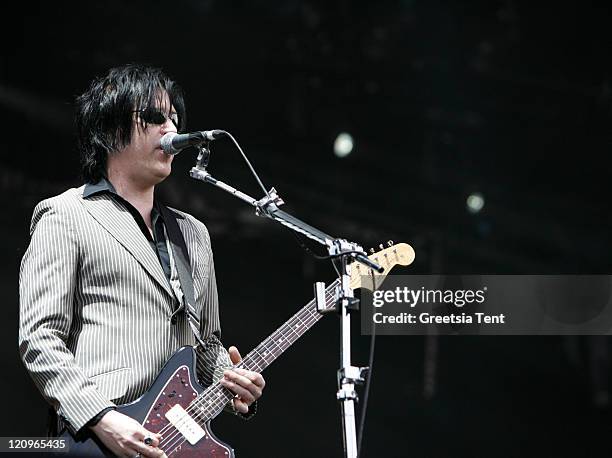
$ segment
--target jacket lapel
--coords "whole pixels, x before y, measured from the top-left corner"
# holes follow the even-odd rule
[[[142,233],[136,222],[128,210],[122,205],[107,195],[101,194],[81,200],[86,209],[98,223],[114,237],[159,284],[169,295],[174,296],[160,263],[146,238]]]

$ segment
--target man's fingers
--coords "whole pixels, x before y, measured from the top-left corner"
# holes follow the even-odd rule
[[[230,356],[231,362],[234,364],[238,364],[242,359],[242,358],[239,351],[238,350],[235,346],[230,346],[228,350],[228,352]]]
[[[135,420],[114,410],[110,410],[92,429],[101,441],[117,456],[132,458],[139,454],[143,457],[149,458],[159,458],[165,456],[164,452],[158,447],[162,438],[160,434],[149,431]],[[150,437],[149,444],[144,441]]]
[[[251,379],[235,370],[224,370],[224,377],[229,380],[239,384],[245,387],[246,389],[249,385],[253,385],[253,381]]]
[[[162,437],[160,434],[151,432],[143,428],[142,428],[140,434],[138,438],[146,445],[152,447],[158,447]]]
[[[161,434],[155,433],[157,434],[154,434],[150,437],[154,440],[153,441],[151,445],[154,447],[158,447],[160,443],[162,438]]]
[[[253,401],[257,399],[262,395],[263,386],[259,385],[252,380],[249,376],[243,375],[233,370],[229,370],[224,372],[224,378],[246,390],[254,397]],[[258,377],[252,377],[261,384],[263,377],[260,381]]]
[[[249,407],[248,409],[248,405],[245,402],[238,398],[234,398],[232,402],[233,402],[234,409],[244,414],[248,413]]]
[[[162,437],[160,434],[151,432],[142,427],[139,434],[135,435],[133,444],[132,445],[135,449],[145,457],[158,458],[163,456],[164,452],[158,448]]]
[[[243,369],[239,368],[238,368],[232,370],[243,376],[249,379],[253,383],[257,386],[263,389],[265,386],[265,381],[262,375],[256,372]]]
[[[146,429],[139,425],[140,429],[139,434],[135,435],[135,439],[138,439],[146,445],[154,447],[158,447],[160,442],[162,438],[161,434],[152,432]]]
[[[265,385],[265,381],[262,376],[258,373],[240,368],[224,371],[224,376],[221,380],[221,384],[232,392],[237,396],[233,401],[234,408],[241,413],[248,413],[248,406],[254,402],[262,395],[262,391]],[[235,346],[229,346],[228,351],[231,361],[235,366],[243,359]]]
[[[140,453],[143,457],[152,458],[161,458],[164,453],[161,449],[150,446],[141,441],[135,441],[131,444],[131,448],[137,452],[133,454]]]
[[[246,402],[248,406],[253,403],[256,399],[252,393],[238,384],[227,379],[222,379],[221,382],[223,386],[224,386],[232,392],[240,397],[242,401]]]

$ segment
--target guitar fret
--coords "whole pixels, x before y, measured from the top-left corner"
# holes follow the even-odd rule
[[[172,413],[170,421],[180,434],[171,433],[165,435],[164,448],[168,455],[178,451],[186,440],[192,444],[205,435],[205,424],[219,414],[232,399],[234,395],[217,380],[199,394],[194,391],[186,395],[193,400],[179,412],[180,404],[171,407]],[[261,372],[272,363],[323,317],[316,308],[315,301],[312,300],[264,340],[239,363],[234,367],[249,369]],[[356,275],[352,275],[349,284],[352,289],[362,288],[373,289],[380,284],[387,272],[396,264],[409,265],[414,259],[414,250],[405,243],[384,250],[375,257],[381,264],[384,270],[383,274],[379,276],[369,269],[367,275],[363,275],[356,264]],[[325,308],[331,311],[335,301],[335,290],[339,284],[338,279],[325,289]],[[151,412],[151,419],[159,418],[161,414]],[[176,361],[182,363],[181,356],[177,353]],[[187,383],[181,379],[182,384]],[[382,277],[376,282],[377,277]],[[203,427],[198,429],[198,424]],[[164,427],[164,432],[169,431]]]
[[[239,367],[260,372],[264,370],[311,328],[322,316],[316,309],[315,301],[311,300],[285,323],[264,340],[254,349],[246,355],[238,366]],[[233,397],[232,393],[217,382],[205,390],[193,401],[193,405],[198,408],[204,422],[214,418]],[[334,300],[333,294],[327,297],[334,289],[338,283],[338,279],[326,288],[326,306],[330,307]]]
[[[265,367],[266,365],[266,361],[264,357],[258,352],[257,348],[253,350],[252,354],[252,358],[255,362],[255,366],[258,368],[255,370],[259,371]]]
[[[252,351],[236,366],[261,372],[266,368],[323,317],[316,308],[314,300],[312,300],[296,313],[284,324],[262,342]],[[366,269],[367,275],[363,275],[358,264],[356,267],[356,276],[351,277],[350,284],[351,289],[364,288],[375,290],[389,270],[396,264],[408,265],[414,261],[414,251],[409,245],[403,244],[397,245],[392,248],[389,242],[390,248],[385,249],[373,258],[379,262],[383,268],[383,274],[378,275],[370,269]],[[201,393],[189,404],[188,408],[195,417],[197,422],[207,422],[216,416],[232,398],[233,394],[216,381]],[[325,308],[330,311],[335,301],[335,288],[340,284],[338,279],[326,288],[325,295]],[[392,260],[388,254],[391,250],[393,253]],[[180,447],[172,449],[173,452],[179,449]],[[380,281],[376,281],[377,277],[381,277]]]
[[[267,338],[244,358],[242,367],[255,370],[260,371],[266,368],[288,348],[310,329],[322,316],[316,309],[314,299],[301,309],[283,325]],[[336,281],[327,287],[326,293],[332,292],[338,282]],[[325,302],[328,307],[333,303],[333,295]]]

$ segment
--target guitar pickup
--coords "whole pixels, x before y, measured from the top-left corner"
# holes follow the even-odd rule
[[[169,421],[185,438],[191,445],[194,445],[207,434],[205,432],[200,426],[179,404],[175,404],[165,415]]]

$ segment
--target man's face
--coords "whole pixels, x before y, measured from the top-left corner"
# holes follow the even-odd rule
[[[133,112],[133,118],[132,137],[129,145],[109,157],[109,172],[114,169],[123,176],[141,187],[154,186],[162,181],[170,174],[173,156],[165,154],[161,148],[160,143],[162,136],[169,132],[177,132],[177,128],[170,118],[176,119],[175,109],[170,104],[168,95],[164,92],[159,104],[155,108],[159,110],[165,117],[163,124],[155,124],[149,120],[145,127],[145,120],[148,115],[141,112]]]

